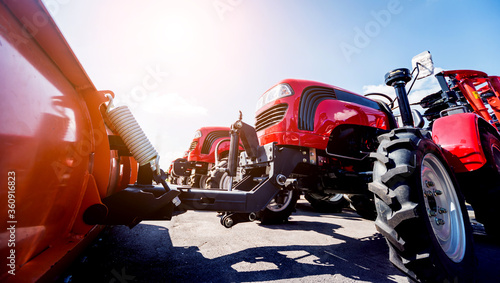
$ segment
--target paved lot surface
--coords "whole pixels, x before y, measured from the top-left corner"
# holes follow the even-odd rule
[[[297,212],[293,214],[288,223],[279,225],[261,225],[257,222],[240,223],[228,230],[219,224],[219,219],[214,212],[202,212],[190,211],[174,217],[171,221],[156,222],[152,221],[143,222],[132,229],[121,226],[116,226],[109,229],[90,247],[84,252],[82,257],[65,275],[61,282],[259,282],[267,281],[280,282],[408,282],[407,278],[388,262],[388,249],[384,239],[376,232],[373,222],[359,218],[353,211],[346,209],[340,214],[323,214],[314,211],[305,200],[299,200]],[[479,282],[500,282],[500,244],[489,243],[483,236],[475,236],[476,250],[479,266]]]

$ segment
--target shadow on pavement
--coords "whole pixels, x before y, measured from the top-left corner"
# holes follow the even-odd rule
[[[388,262],[385,240],[378,236],[361,239],[354,239],[333,233],[341,226],[319,222],[297,221],[281,225],[265,226],[270,229],[305,231],[314,231],[343,240],[340,244],[321,246],[294,245],[282,246],[271,246],[252,248],[211,259],[205,258],[199,251],[199,247],[173,247],[168,230],[161,226],[141,224],[131,230],[126,227],[117,226],[107,230],[100,240],[86,251],[82,261],[76,264],[60,282],[227,282],[260,281],[287,279],[298,279],[306,276],[338,274],[351,279],[375,282],[393,282],[386,273],[402,275]]]
[[[385,241],[381,235],[377,233],[372,236],[359,239],[348,237],[336,232],[341,226],[329,223],[314,221],[293,221],[280,225],[259,225],[265,229],[289,231],[314,231],[340,240],[339,244],[323,245],[300,245],[270,246],[250,248],[210,259],[203,256],[198,247],[194,246],[179,247],[173,246],[168,229],[162,226],[141,224],[132,229],[121,226],[112,227],[104,232],[101,238],[86,250],[81,260],[70,269],[60,282],[232,282],[281,280],[310,281],[314,276],[329,275],[328,281],[335,281],[336,275],[340,281],[348,279],[372,282],[402,282],[402,274],[388,261],[388,249]],[[491,242],[483,237],[475,237],[478,262],[478,282],[498,282],[500,272],[497,268],[500,264],[500,245]],[[320,215],[301,209],[297,214],[316,216]],[[349,217],[355,220],[360,218],[345,213],[338,217]],[[326,213],[324,217],[335,217]],[[237,242],[241,239],[230,239]],[[282,233],[285,238],[287,233]]]

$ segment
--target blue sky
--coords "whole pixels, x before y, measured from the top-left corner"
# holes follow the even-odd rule
[[[477,69],[492,75],[500,75],[497,53],[500,49],[500,1],[386,0],[382,1],[216,0],[197,1],[65,0],[43,0],[73,50],[97,88],[115,91],[118,104],[128,104],[161,155],[163,167],[187,149],[196,129],[203,126],[227,126],[238,118],[238,110],[242,110],[246,122],[253,123],[256,102],[262,93],[284,78],[304,78],[332,84],[361,94],[372,91],[392,91],[382,86],[385,72],[400,67],[410,68],[412,56],[427,50],[431,52],[436,67],[444,69]],[[418,83],[409,100],[414,101],[438,87],[432,77]]]

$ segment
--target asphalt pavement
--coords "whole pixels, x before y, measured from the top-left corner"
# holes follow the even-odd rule
[[[174,217],[171,221],[144,221],[132,229],[124,226],[110,227],[86,250],[78,260],[61,278],[61,282],[243,282],[410,282],[405,276],[389,262],[386,241],[375,229],[373,222],[363,219],[350,209],[344,209],[342,213],[331,214],[315,212],[305,200],[299,200],[296,211],[287,223],[276,225],[262,225],[257,221],[238,224],[229,229],[222,226],[215,212],[190,211]],[[500,243],[495,244],[482,235],[475,235],[475,252],[478,259],[478,282],[500,282]]]

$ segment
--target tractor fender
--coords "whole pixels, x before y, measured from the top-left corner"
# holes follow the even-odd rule
[[[435,121],[432,128],[432,137],[435,143],[441,146],[449,164],[453,168],[456,173],[462,173],[476,170],[482,167],[487,161],[481,146],[479,131],[479,124],[483,122],[489,124],[485,121],[480,121],[480,117],[473,113],[465,113],[461,114],[457,114],[440,118]]]

